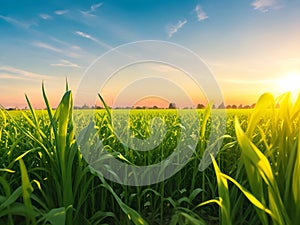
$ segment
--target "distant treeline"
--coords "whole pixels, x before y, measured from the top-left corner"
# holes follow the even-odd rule
[[[178,109],[178,106],[177,108],[176,103],[169,103],[169,106],[165,108],[156,106],[157,105],[151,106],[142,106],[128,107],[130,106],[122,107],[114,107],[114,109]],[[241,105],[243,104],[238,105],[238,106],[234,104],[230,105],[226,105],[223,103],[221,103],[221,104],[217,106],[215,105],[212,106],[213,109],[247,109],[254,108],[255,104],[249,105]],[[81,106],[74,106],[74,109],[102,109],[105,107],[94,105],[96,106],[89,106],[85,104]],[[199,109],[203,109],[207,106],[204,104],[199,103],[196,107],[183,107],[183,109],[192,109],[194,108]],[[21,110],[17,107],[9,107],[11,108],[7,108],[5,109],[9,111],[14,110]],[[29,108],[25,107],[24,110],[28,109]]]

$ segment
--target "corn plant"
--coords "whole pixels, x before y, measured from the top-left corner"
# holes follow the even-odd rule
[[[34,110],[28,96],[24,96],[28,105],[28,110],[13,111],[0,110],[0,224],[49,224],[54,225],[73,224],[154,224],[170,224],[174,225],[189,224],[276,224],[281,225],[300,224],[300,177],[300,140],[299,136],[300,108],[300,97],[292,105],[290,94],[284,94],[276,99],[270,94],[263,94],[253,110],[228,110],[226,122],[217,116],[219,111],[208,105],[206,109],[197,111],[197,118],[191,117],[188,110],[179,111],[184,117],[180,118],[177,110],[116,110],[110,109],[101,95],[98,96],[105,108],[101,110],[81,110],[74,112],[72,94],[66,84],[66,91],[57,107],[53,110],[47,97],[44,85],[42,85],[42,93],[45,104],[45,110]],[[110,181],[88,164],[83,156],[84,146],[78,146],[77,140],[84,138],[91,128],[95,129],[95,135],[103,144],[108,153],[105,157],[113,157],[131,165],[144,166],[158,163],[170,156],[178,144],[181,136],[181,130],[185,128],[198,130],[199,138],[194,153],[183,168],[171,177],[161,182],[146,186],[128,186]],[[94,127],[88,127],[79,134],[75,133],[74,125],[87,124],[92,118]],[[199,171],[199,164],[203,158],[212,158],[212,164],[203,171]],[[86,141],[87,145],[95,149],[89,153],[100,156],[96,159],[102,161],[100,149],[92,142]],[[122,135],[130,132],[125,143],[118,139],[115,129]],[[150,151],[141,152],[137,150],[153,143],[156,147]],[[155,124],[159,139],[151,139],[152,129]],[[209,137],[212,130],[217,131],[214,143],[210,143]],[[209,155],[216,146],[220,147],[219,155]],[[159,125],[153,123],[156,116],[162,121]],[[219,135],[218,130],[226,129],[226,134]],[[134,137],[146,142],[133,142]],[[217,123],[212,124],[212,116],[217,119]],[[183,120],[189,122],[183,127]]]
[[[251,203],[255,209],[261,224],[298,224],[300,211],[298,194],[300,181],[297,175],[299,172],[299,106],[300,97],[292,106],[289,92],[278,98],[279,109],[276,109],[276,101],[271,94],[265,94],[261,96],[248,120],[246,131],[243,130],[237,116],[235,119],[235,129],[237,140],[241,150],[241,160],[239,166],[239,171],[244,167],[247,179],[245,185],[249,185],[247,189],[236,180],[220,171],[216,163],[214,162],[216,176],[232,182],[243,194]],[[233,204],[228,197],[228,186],[221,184],[225,182],[218,179],[219,196],[223,199],[227,199],[226,203],[220,204],[221,208],[225,206],[225,208],[230,209],[227,205]],[[241,180],[241,174],[236,178]],[[232,217],[230,223],[234,221]]]

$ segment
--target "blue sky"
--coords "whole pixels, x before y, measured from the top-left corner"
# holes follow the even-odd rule
[[[84,72],[95,59],[112,48],[131,42],[145,40],[158,40],[169,41],[183,46],[195,52],[208,64],[223,91],[226,102],[240,104],[249,104],[256,100],[261,93],[268,91],[278,94],[284,91],[286,87],[281,87],[278,83],[292,72],[296,75],[300,74],[300,1],[284,0],[247,0],[243,1],[193,0],[184,1],[140,0],[68,1],[32,1],[0,0],[0,104],[8,107],[17,105],[23,108],[26,104],[23,93],[28,94],[35,107],[43,107],[40,88],[42,80],[44,80],[53,105],[57,104],[64,90],[64,81],[67,76],[71,87],[75,90]]]

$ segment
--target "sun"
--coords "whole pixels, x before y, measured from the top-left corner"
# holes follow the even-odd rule
[[[291,94],[298,94],[300,91],[300,72],[294,71],[288,73],[285,76],[278,79],[278,85],[281,92],[291,92]]]

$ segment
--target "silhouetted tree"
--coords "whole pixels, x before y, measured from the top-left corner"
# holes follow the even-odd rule
[[[198,104],[197,107],[197,109],[204,109],[205,107],[205,105],[203,104]]]
[[[81,108],[82,109],[89,109],[90,107],[88,105],[84,104]]]
[[[171,109],[176,109],[176,104],[174,103],[170,103],[168,108]]]
[[[218,106],[218,109],[225,109],[225,106],[223,102]]]

